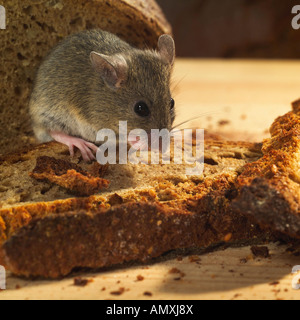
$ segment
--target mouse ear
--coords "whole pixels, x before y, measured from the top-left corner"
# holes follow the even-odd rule
[[[115,88],[119,88],[123,85],[126,80],[128,67],[127,63],[125,59],[122,55],[115,55],[109,56],[92,51],[90,55],[90,59],[92,63],[93,68],[98,72],[99,72],[102,78],[110,87]]]
[[[173,39],[170,35],[164,34],[165,35],[161,35],[158,40],[158,51],[161,56],[163,59],[164,60],[172,66],[174,64],[175,56],[175,44]]]

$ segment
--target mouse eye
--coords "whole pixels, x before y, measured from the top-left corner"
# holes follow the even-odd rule
[[[175,106],[175,102],[173,98],[171,98],[170,107],[171,112],[173,110]]]
[[[137,103],[136,104],[134,108],[135,113],[140,116],[142,117],[146,117],[150,115],[150,111],[149,108],[145,102],[141,101]]]

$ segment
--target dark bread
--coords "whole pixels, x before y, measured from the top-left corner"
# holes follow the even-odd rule
[[[2,179],[7,182],[6,172],[9,177],[10,184],[8,189],[0,193],[2,207],[0,214],[1,263],[17,275],[49,277],[56,278],[68,274],[76,267],[102,267],[134,260],[143,261],[156,257],[167,251],[180,248],[205,247],[221,243],[247,243],[269,238],[270,234],[264,231],[241,214],[231,212],[231,200],[234,194],[234,184],[244,165],[261,157],[261,144],[207,140],[205,144],[205,167],[203,176],[186,177],[185,172],[185,165],[115,165],[109,166],[103,178],[110,180],[109,190],[90,197],[74,198],[67,189],[45,182],[38,182],[29,176],[36,164],[36,159],[46,154],[55,158],[68,160],[67,148],[53,142],[35,147],[16,154],[12,154],[1,158]],[[92,172],[92,164],[84,164],[78,157],[71,160],[87,172]],[[28,187],[24,198],[18,196],[20,185]]]
[[[56,184],[69,190],[80,196],[88,196],[100,192],[102,188],[107,188],[109,184],[108,180],[102,178],[105,171],[105,166],[102,166],[95,162],[94,165],[93,175],[90,173],[85,171],[79,166],[75,164],[68,161],[53,158],[53,157],[42,156],[42,157],[37,158],[37,164],[30,176],[34,178],[39,181],[47,181]]]
[[[131,202],[111,207],[110,209],[98,208],[94,213],[83,209],[64,213],[59,215],[51,213],[43,218],[34,219],[2,245],[2,259],[5,266],[15,274],[25,276],[40,276],[48,278],[57,278],[68,274],[76,267],[84,267],[95,268],[111,266],[129,261],[146,261],[174,249],[197,247],[202,248],[226,242],[230,244],[246,244],[269,239],[269,234],[264,232],[242,215],[233,214],[229,208],[223,192],[217,196],[212,193],[202,199],[186,201],[176,201],[172,203],[146,202]]]
[[[300,101],[297,101],[292,104],[294,110],[276,119],[270,128],[271,138],[264,141],[262,149],[263,157],[256,161],[245,165],[243,173],[239,176],[236,183],[238,192],[238,196],[232,204],[235,212],[245,214],[251,219],[263,227],[281,232],[293,238],[300,238],[300,106]]]
[[[0,124],[1,128],[0,137],[0,154],[4,154],[34,142],[28,110],[29,97],[37,68],[50,49],[69,34],[88,29],[99,28],[116,34],[128,42],[142,48],[156,48],[158,36],[164,33],[171,33],[171,28],[155,0],[93,0],[89,1],[83,0],[41,0],[37,1],[27,0],[6,0],[3,4],[6,9],[6,30],[1,30],[0,43],[0,62],[1,68],[0,107],[1,113]]]
[[[270,130],[272,136],[261,144],[215,140],[205,140],[205,163],[203,176],[186,177],[185,173],[186,165],[113,165],[108,167],[103,177],[111,182],[107,191],[88,197],[74,198],[68,189],[48,182],[38,182],[29,176],[36,164],[36,158],[46,155],[69,162],[68,148],[54,142],[33,147],[23,151],[0,158],[0,178],[6,183],[0,193],[0,241],[1,245],[0,262],[17,275],[57,278],[69,274],[75,267],[85,267],[96,268],[118,264],[128,261],[145,261],[174,249],[195,247],[204,248],[222,243],[229,245],[256,243],[268,240],[289,239],[299,239],[300,233],[299,212],[300,190],[299,185],[300,109],[298,102],[293,104],[293,111],[275,120]],[[78,155],[72,161],[71,167],[95,176],[95,164],[84,164]],[[27,196],[19,198],[20,185],[27,186]]]

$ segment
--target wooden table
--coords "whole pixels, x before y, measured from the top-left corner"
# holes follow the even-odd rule
[[[190,122],[189,126],[204,128],[223,134],[230,139],[254,141],[260,141],[268,136],[268,129],[276,117],[291,110],[290,103],[300,97],[300,61],[265,61],[258,60],[254,61],[240,60],[190,60],[177,60],[174,78],[175,97],[178,109],[178,122],[195,117],[202,116],[198,119]]]
[[[249,247],[230,248],[209,253],[199,256],[177,258],[149,265],[141,265],[86,274],[80,274],[81,277],[93,280],[84,287],[74,286],[74,275],[59,281],[29,281],[14,277],[8,273],[7,278],[7,290],[0,292],[0,299],[150,299],[300,299],[300,290],[293,290],[291,283],[295,275],[291,275],[292,267],[300,264],[300,257],[289,252],[286,245],[270,243],[268,247],[270,251],[270,258],[254,258]],[[177,59],[174,77],[174,96],[178,110],[178,123],[186,119],[202,115],[199,119],[192,121],[185,126],[204,128],[217,132],[229,138],[253,141],[259,141],[268,136],[268,128],[276,116],[281,115],[290,110],[290,102],[300,97],[300,61],[289,61],[189,60]]]

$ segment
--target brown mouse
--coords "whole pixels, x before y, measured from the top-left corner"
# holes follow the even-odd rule
[[[100,129],[107,128],[118,132],[119,121],[127,121],[128,132],[136,128],[142,129],[149,133],[151,129],[171,129],[175,116],[174,101],[171,96],[170,87],[170,79],[175,57],[175,43],[170,35],[162,35],[158,40],[158,50],[141,50],[133,47],[115,35],[101,30],[88,30],[69,36],[56,46],[43,61],[38,71],[30,101],[30,112],[36,137],[42,142],[56,140],[69,146],[71,157],[74,153],[74,146],[79,149],[85,161],[93,160],[97,148],[95,144],[97,133]]]

